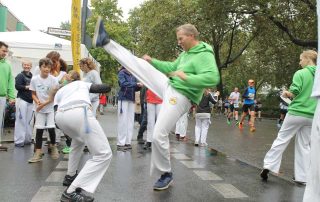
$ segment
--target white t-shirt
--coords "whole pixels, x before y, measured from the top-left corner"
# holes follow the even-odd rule
[[[58,76],[54,77],[56,76],[53,77],[57,78],[58,82],[60,82],[63,77],[63,76],[67,74],[65,71],[60,71]],[[38,65],[32,73],[33,73],[33,76],[39,75],[40,73],[40,69]]]
[[[56,78],[50,75],[46,78],[43,78],[39,75],[35,75],[37,76],[33,76],[30,83],[30,89],[31,91],[35,91],[38,98],[41,103],[42,103],[48,100],[49,98],[49,93],[51,89],[58,87],[58,82]],[[48,113],[53,112],[53,103],[51,102],[39,111],[39,112],[44,113]],[[35,104],[35,110],[37,106]]]
[[[79,81],[75,81],[66,85],[60,89],[58,91],[55,96],[54,103],[54,105],[58,105],[58,108],[61,108],[73,105],[82,104],[91,104],[89,93],[90,88],[92,84],[87,82]]]
[[[83,81],[88,82],[94,84],[102,84],[102,82],[99,74],[98,71],[94,70],[92,70],[87,73],[85,73],[83,77]],[[99,99],[99,94],[95,93],[90,93],[90,97],[92,102],[100,100]]]
[[[240,94],[239,92],[232,92],[229,97],[230,98],[235,100],[230,100],[230,103],[238,106],[239,102],[239,98]]]

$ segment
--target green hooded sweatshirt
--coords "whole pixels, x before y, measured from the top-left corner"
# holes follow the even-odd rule
[[[314,81],[314,77],[316,69],[316,66],[307,66],[300,70],[299,70],[294,74],[292,83],[289,90],[293,95],[294,93],[294,98],[290,104],[288,108],[288,113],[292,115],[305,117],[308,118],[313,118],[315,110],[317,104],[316,99],[312,98],[311,97],[312,90]]]
[[[213,87],[217,85],[220,81],[220,77],[218,69],[216,63],[213,50],[209,44],[202,42],[201,42],[187,51],[182,52],[179,56],[174,62],[170,62],[162,61],[156,59],[152,59],[151,64],[156,68],[163,73],[167,74],[174,71],[181,70],[187,75],[187,79],[185,80],[180,79],[177,75],[169,78],[170,79],[169,84],[179,92],[184,95],[188,98],[194,103],[199,104],[203,94],[205,88]]]
[[[9,63],[4,59],[0,59],[0,97],[7,97],[11,99],[15,99],[15,92],[14,79],[12,73],[11,67]]]

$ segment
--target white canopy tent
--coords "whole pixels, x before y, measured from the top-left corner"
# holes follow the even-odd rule
[[[31,60],[33,64],[34,69],[38,64],[39,59],[43,58],[51,51],[56,51],[60,53],[62,59],[66,61],[68,65],[73,65],[72,54],[71,41],[63,39],[38,31],[17,31],[15,32],[0,32],[0,40],[8,44],[9,46],[9,55],[8,60],[11,62],[14,76],[22,70],[21,63],[21,59],[27,59]],[[85,57],[89,57],[93,59],[97,66],[98,72],[99,70],[100,64],[92,57],[87,49],[84,44],[81,44],[81,58]]]

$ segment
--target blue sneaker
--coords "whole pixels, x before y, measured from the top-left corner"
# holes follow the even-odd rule
[[[102,47],[109,43],[110,41],[110,40],[109,36],[104,27],[104,25],[101,17],[99,17],[96,24],[93,40],[92,44],[94,48],[98,47]]]
[[[162,174],[160,178],[155,184],[153,187],[154,190],[164,190],[168,188],[171,184],[173,181],[172,173],[166,172],[167,173]]]

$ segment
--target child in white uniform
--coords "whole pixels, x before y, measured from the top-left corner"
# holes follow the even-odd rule
[[[35,104],[36,121],[35,125],[36,131],[36,137],[35,152],[32,158],[27,162],[32,163],[42,161],[42,138],[44,129],[48,129],[50,137],[51,142],[50,146],[51,150],[51,156],[54,160],[59,158],[59,153],[55,141],[56,137],[55,130],[54,113],[53,104],[49,97],[49,91],[57,87],[58,86],[58,82],[56,78],[49,74],[52,66],[52,62],[49,58],[44,58],[39,61],[40,73],[39,75],[35,76],[31,79],[30,88],[32,92],[32,98]]]
[[[112,155],[111,149],[105,134],[94,114],[92,108],[89,93],[105,93],[110,91],[110,88],[104,84],[93,84],[81,81],[79,81],[80,76],[76,71],[71,71],[68,75],[70,76],[69,80],[75,80],[59,89],[54,99],[54,105],[57,106],[57,110],[55,118],[57,126],[66,134],[67,134],[72,138],[71,149],[69,156],[68,169],[66,178],[69,178],[70,187],[61,195],[61,201],[94,201],[92,197],[88,196],[80,192],[84,190],[91,193],[95,192],[97,187],[108,167],[110,163]],[[93,157],[87,161],[78,175],[76,174],[80,161],[83,149],[86,144]],[[93,90],[97,86],[99,90]]]

